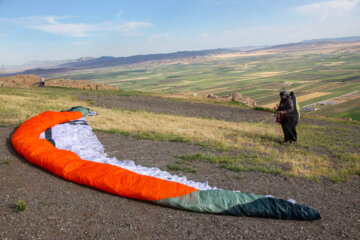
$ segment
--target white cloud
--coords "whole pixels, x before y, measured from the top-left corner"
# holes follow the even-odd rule
[[[317,2],[315,3],[309,4],[297,7],[295,10],[300,13],[317,17],[323,20],[330,17],[342,16],[346,14],[355,8],[360,1],[360,0],[330,0],[328,1]]]
[[[63,35],[64,36],[77,37],[81,37],[88,36],[90,31],[94,31],[99,27],[93,24],[75,23],[60,23],[59,20],[67,19],[72,17],[62,16],[63,17],[52,16],[28,16],[30,17],[10,18],[0,18],[0,22],[11,24],[21,25],[29,29],[34,29],[46,32]]]
[[[0,18],[0,22],[9,24],[26,25],[34,25],[48,23],[53,23],[57,21],[57,20],[70,18],[72,17],[66,16],[59,17],[57,16],[29,16],[29,17],[9,18]]]
[[[9,35],[6,34],[0,34],[0,37],[5,37]]]
[[[47,24],[37,25],[27,26],[27,28],[35,29],[51,33],[59,34],[61,35],[73,37],[82,37],[89,36],[89,32],[97,29],[96,25],[92,25],[80,23],[76,24],[66,24],[54,22],[50,22]]]
[[[30,28],[40,30],[47,32],[54,33],[66,36],[75,37],[85,37],[90,35],[90,32],[101,31],[116,31],[128,34],[136,34],[136,31],[143,28],[147,28],[152,26],[152,24],[148,22],[136,22],[138,21],[124,22],[119,24],[115,24],[111,22],[108,22],[96,24],[72,23],[61,23],[57,22],[55,17],[45,17],[47,23],[38,25],[32,25],[27,27]]]
[[[60,17],[56,16],[31,16],[29,17],[25,17],[12,19],[8,18],[0,18],[0,22],[8,24],[12,24],[21,25],[29,29],[33,29],[42,31],[61,35],[69,37],[83,37],[90,36],[91,33],[107,31],[115,31],[120,32],[126,35],[136,34],[139,29],[147,28],[152,26],[151,22],[131,21],[123,21],[119,23],[110,22],[106,22],[94,24],[78,23],[64,23],[60,21],[62,20],[71,18],[73,17],[64,16]]]

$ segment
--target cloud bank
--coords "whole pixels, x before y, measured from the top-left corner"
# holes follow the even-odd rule
[[[294,9],[297,11],[297,12],[319,18],[323,20],[332,17],[342,16],[348,13],[354,9],[358,4],[360,0],[333,0],[329,1],[324,1],[300,6]]]

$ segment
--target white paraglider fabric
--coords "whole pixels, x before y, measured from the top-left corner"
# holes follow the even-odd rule
[[[85,118],[81,118],[57,125],[46,131],[51,131],[50,135],[55,144],[58,149],[68,150],[73,152],[78,155],[81,159],[96,162],[113,165],[138,173],[138,174],[150,176],[165,180],[181,183],[200,190],[214,190],[218,188],[209,186],[207,182],[202,183],[189,180],[184,176],[180,176],[174,175],[156,168],[150,168],[135,164],[132,160],[124,160],[120,161],[113,157],[108,157],[104,150],[103,146],[93,132],[91,127],[87,123]],[[44,131],[39,137],[45,139],[49,139],[49,133],[47,136]]]

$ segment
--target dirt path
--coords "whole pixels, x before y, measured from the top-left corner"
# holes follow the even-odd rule
[[[207,163],[193,163],[197,173],[187,173],[188,179],[199,181],[209,181],[210,185],[222,188],[260,194],[269,194],[284,199],[291,198],[320,211],[322,219],[314,222],[292,221],[204,214],[172,209],[144,202],[116,196],[66,181],[31,164],[15,153],[9,141],[13,129],[0,127],[0,161],[9,160],[9,164],[0,164],[0,239],[360,239],[360,177],[353,177],[347,183],[333,184],[327,181],[313,183],[305,180],[260,173],[234,173]],[[119,160],[130,159],[140,164],[159,167],[165,169],[167,165],[178,160],[173,156],[207,151],[200,147],[182,143],[142,140],[115,134],[95,132],[111,157],[116,156]],[[28,209],[21,213],[13,213],[11,207],[19,198],[28,204]]]
[[[268,117],[270,113],[262,111],[255,111],[251,109],[245,109],[234,107],[220,105],[201,103],[176,101],[159,97],[145,96],[110,96],[82,95],[78,95],[79,100],[88,100],[90,99],[98,105],[103,107],[112,108],[118,108],[132,110],[142,110],[150,112],[165,113],[176,115],[196,117],[211,118],[221,120],[238,122],[243,121],[258,122],[263,120]]]
[[[147,96],[109,96],[103,95],[99,96],[93,95],[78,95],[77,97],[81,100],[86,101],[90,101],[89,100],[99,106],[110,108],[119,108],[129,110],[141,110],[151,112],[193,117],[198,117],[222,120],[236,122],[250,122],[257,123],[266,120],[267,123],[275,123],[275,117],[272,113],[250,109],[246,109],[235,107],[220,105],[191,102],[183,102],[159,97]],[[333,127],[333,126],[349,128],[350,130],[354,128],[353,126],[336,123],[332,123],[301,117],[299,124],[303,123],[316,125]]]

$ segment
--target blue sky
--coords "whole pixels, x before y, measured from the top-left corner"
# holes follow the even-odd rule
[[[82,57],[117,56],[127,56],[139,54],[162,53],[189,50],[279,44],[319,38],[354,36],[360,36],[360,0],[215,0],[107,0],[0,0],[0,65],[16,65],[35,60],[47,60],[70,59]]]

